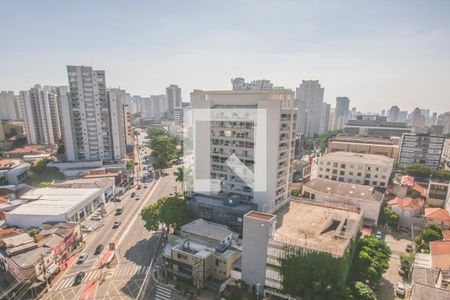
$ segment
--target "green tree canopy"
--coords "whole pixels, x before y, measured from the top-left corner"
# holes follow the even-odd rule
[[[366,284],[362,282],[358,281],[354,282],[353,291],[354,299],[357,300],[377,300],[377,297],[374,291]]]
[[[176,147],[167,136],[159,135],[161,136],[156,136],[152,138],[150,143],[150,147],[152,151],[151,155],[153,160],[153,168],[160,170],[170,167],[171,163],[176,157]]]
[[[131,159],[129,160],[127,160],[125,165],[126,169],[130,170],[134,170],[133,169],[135,165],[135,161]]]
[[[399,214],[395,212],[391,209],[387,207],[385,207],[384,209],[383,207],[382,222],[389,225],[394,228],[397,228],[398,224],[399,224],[400,218]]]
[[[383,240],[379,240],[373,236],[366,236],[357,243],[357,250],[352,267],[353,279],[364,282],[368,282],[369,286],[375,287],[389,267],[389,262],[391,251],[388,245]]]
[[[148,136],[150,139],[154,137],[159,136],[166,135],[165,131],[163,129],[154,127],[150,127],[147,131]]]
[[[141,217],[145,223],[145,228],[150,231],[154,231],[158,229],[160,224],[169,229],[174,229],[178,228],[183,225],[192,220],[192,215],[190,211],[184,198],[182,198],[180,194],[176,194],[176,195],[168,197],[161,197],[158,201],[143,208],[141,212]]]
[[[30,174],[26,180],[28,184],[36,186],[44,186],[49,185],[43,183],[48,183],[54,180],[64,179],[64,175],[60,172],[58,168],[54,167],[47,167],[48,163],[52,162],[52,159],[40,159],[34,166],[30,168]]]
[[[426,178],[424,177],[429,177],[432,173],[432,169],[423,164],[412,164],[414,165],[410,165],[405,168],[404,173],[405,173],[412,176]]]
[[[429,253],[430,248],[429,247],[429,242],[432,241],[441,240],[443,237],[442,230],[437,226],[433,224],[431,224],[423,229],[420,233],[416,238],[415,240],[417,252],[421,251],[427,253]]]

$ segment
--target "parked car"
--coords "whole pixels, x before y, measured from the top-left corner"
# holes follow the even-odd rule
[[[85,272],[81,272],[77,273],[77,274],[74,279],[73,285],[79,285],[82,281],[85,276]]]
[[[139,195],[135,197],[135,200],[140,200],[140,196]]]
[[[101,244],[99,244],[96,248],[94,254],[95,255],[97,255],[101,253],[104,248],[105,247]]]
[[[375,236],[377,239],[381,240],[382,238],[382,232],[380,231],[376,231]]]
[[[136,193],[134,192],[131,193],[131,198],[134,198],[136,195]]]
[[[84,232],[88,232],[89,233],[93,231],[94,230],[90,227],[85,225],[82,226],[82,231]]]
[[[149,186],[146,184],[144,184],[144,188],[147,188]]]
[[[83,253],[82,252],[78,258],[77,263],[77,264],[81,264],[86,261],[86,260],[88,256],[88,254],[84,252]]]
[[[405,287],[404,283],[400,282],[397,282],[396,285],[395,290],[396,294],[400,296],[404,296],[405,294]]]
[[[91,217],[91,220],[98,221],[102,219],[102,217],[101,216],[97,214],[93,214]]]
[[[117,220],[117,222],[116,220],[113,224],[113,227],[112,228],[114,229],[119,227],[121,223],[121,222]]]
[[[406,248],[406,252],[411,252],[412,250],[412,245],[411,244],[407,244]]]

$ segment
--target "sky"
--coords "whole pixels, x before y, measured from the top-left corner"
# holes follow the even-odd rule
[[[403,110],[411,110],[416,107],[427,108],[439,112],[450,111],[450,1],[366,1],[362,0],[334,1],[274,1],[215,1],[170,1],[113,1],[80,0],[74,1],[28,1],[17,0],[0,2],[0,90],[24,90],[36,84],[49,85],[67,85],[66,65],[89,65],[106,71],[107,86],[124,88],[132,94],[146,96],[163,93],[168,85],[177,84],[182,88],[184,101],[189,101],[189,94],[193,89],[216,90],[231,88],[230,78],[243,77],[249,81],[256,79],[269,79],[276,85],[295,90],[302,80],[319,79],[325,90],[325,101],[334,105],[337,96],[348,96],[352,107],[364,112],[377,112],[396,104]]]

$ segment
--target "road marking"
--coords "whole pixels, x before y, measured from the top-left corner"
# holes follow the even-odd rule
[[[64,289],[72,286],[74,282],[74,277],[72,277],[70,278],[63,279],[54,287],[53,291],[56,291]],[[101,274],[102,270],[96,269],[86,274],[81,283],[84,283],[99,276]]]
[[[173,291],[160,285],[157,285],[156,290],[155,299],[158,300],[167,300],[171,299],[172,292]]]
[[[144,276],[148,268],[148,266],[128,265],[124,266],[120,266],[115,269],[112,275],[112,277],[126,276]]]

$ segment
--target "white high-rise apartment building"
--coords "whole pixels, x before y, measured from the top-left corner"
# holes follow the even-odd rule
[[[209,178],[220,183],[217,192],[225,196],[238,196],[241,200],[256,203],[259,211],[274,212],[289,202],[295,143],[296,113],[294,107],[294,91],[278,89],[276,90],[225,91],[201,91],[197,90],[191,93],[191,104],[193,128],[195,178]],[[235,156],[254,176],[254,185],[249,183],[234,169],[227,164],[227,159]],[[197,120],[197,115],[202,108],[210,111],[212,118],[209,122]]]
[[[181,88],[176,85],[173,85],[173,84],[166,88],[167,106],[167,110],[171,113],[173,113],[174,108],[179,107],[180,107],[182,103]]]
[[[142,118],[147,119],[153,119],[157,120],[161,118],[168,110],[168,103],[166,95],[153,95],[148,98],[141,98],[141,100]]]
[[[121,98],[107,93],[106,86],[105,72],[102,70],[94,70],[88,66],[67,66],[70,94],[66,99],[62,99],[61,104],[61,109],[63,116],[64,137],[67,160],[119,160],[125,158],[125,137],[123,131],[123,112]]]
[[[326,132],[329,130],[330,124],[330,117],[331,105],[327,103],[324,102],[322,108],[322,117],[321,128],[321,132]]]
[[[349,113],[349,105],[350,101],[348,97],[337,97],[336,100],[336,105],[334,117],[334,122],[333,129],[342,129],[347,122]]]
[[[322,88],[318,80],[303,80],[299,87],[296,90],[296,97],[297,105],[298,109],[299,119],[305,120],[305,128],[304,129],[301,123],[298,129],[298,131],[308,137],[313,137],[314,135],[322,133],[321,131],[322,125],[322,113],[324,93],[324,88]]]
[[[3,120],[18,120],[19,118],[18,105],[18,98],[14,93],[13,91],[1,91],[0,94],[0,118]]]
[[[43,89],[40,85],[36,85],[27,91],[21,91],[20,94],[21,109],[23,109],[25,129],[27,137],[27,142],[30,144],[56,144],[61,140],[62,134],[60,119],[60,114],[57,96],[57,94],[48,89]]]

